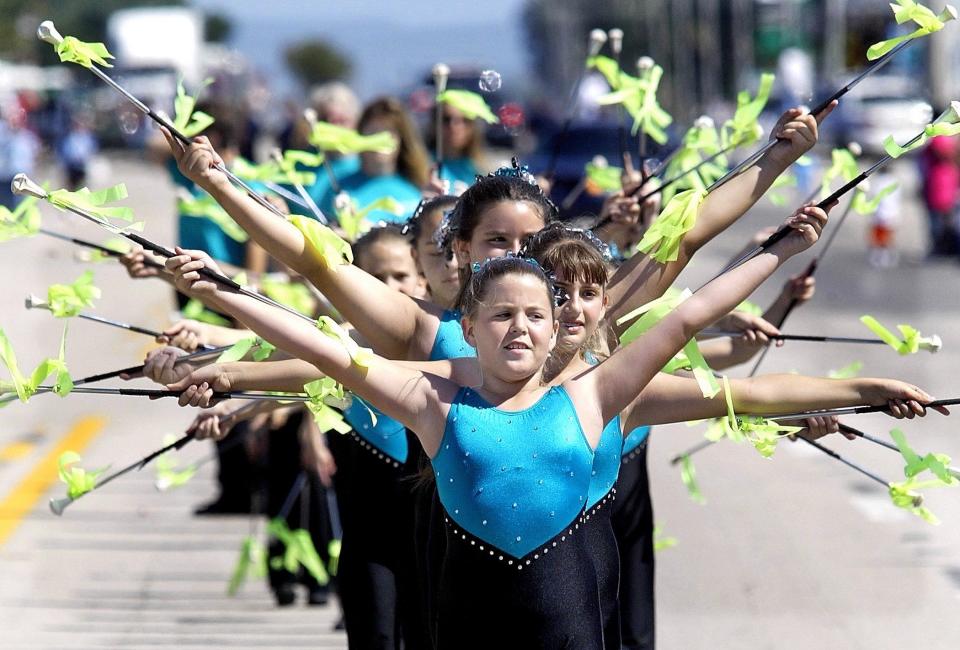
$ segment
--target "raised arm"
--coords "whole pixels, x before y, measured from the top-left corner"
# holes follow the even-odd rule
[[[211,195],[244,230],[273,257],[301,274],[320,290],[339,312],[356,326],[377,352],[389,358],[404,359],[427,359],[439,321],[440,310],[414,300],[390,288],[357,267],[346,265],[330,268],[315,256],[302,232],[294,225],[262,207],[235,187],[213,165],[223,162],[204,137],[198,137],[187,149],[168,135],[167,139],[181,172]]]
[[[215,295],[216,302],[259,335],[294,356],[310,363],[390,416],[416,432],[428,454],[433,455],[439,447],[449,403],[458,388],[452,382],[408,368],[370,353],[369,359],[354,359],[344,345],[321,332],[311,324],[291,314],[229,290],[221,290],[213,283],[201,279],[198,271],[204,267],[203,260],[194,260],[188,255],[178,255],[168,260],[167,265],[177,278],[177,284],[198,293]],[[201,391],[209,388],[200,384]]]
[[[594,415],[602,416],[601,426],[627,407],[661,368],[699,331],[731,310],[748,296],[788,258],[815,243],[827,219],[825,211],[806,206],[785,222],[794,230],[788,236],[748,262],[718,277],[678,306],[642,336],[618,350],[607,359],[571,382],[575,384],[584,383],[574,389],[579,399],[597,399]]]
[[[780,174],[816,143],[818,138],[818,124],[834,109],[835,103],[816,117],[802,114],[800,109],[790,109],[782,115],[770,137],[779,141],[752,166],[708,195],[701,206],[694,227],[683,237],[677,260],[662,264],[648,255],[637,253],[626,261],[616,272],[606,288],[609,297],[608,320],[613,323],[626,313],[661,296],[672,284],[696,252],[714,237],[732,224],[759,200]]]

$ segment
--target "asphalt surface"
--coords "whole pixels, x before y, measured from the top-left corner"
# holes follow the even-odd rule
[[[678,545],[658,553],[658,634],[661,648],[889,648],[946,644],[960,629],[954,614],[960,595],[960,490],[930,491],[925,502],[944,522],[936,528],[891,505],[884,489],[804,443],[782,443],[771,461],[762,459],[752,448],[720,443],[693,458],[707,505],[691,502],[669,457],[701,439],[703,426],[658,426],[651,437],[650,465],[657,523]],[[345,637],[330,630],[338,615],[335,606],[276,609],[264,581],[249,581],[235,599],[224,594],[242,537],[265,524],[245,517],[192,518],[192,507],[215,496],[212,464],[181,490],[157,493],[150,468],[126,477],[70,506],[61,519],[49,513],[47,499],[64,494],[56,478],[56,458],[65,447],[81,452],[84,467],[122,466],[160,445],[164,435],[181,433],[194,416],[168,400],[82,395],[43,395],[0,411],[0,641],[2,648],[345,647]],[[897,166],[905,204],[897,235],[900,267],[876,271],[865,262],[865,220],[853,214],[818,273],[818,291],[812,303],[794,313],[785,332],[868,337],[858,318],[868,312],[889,326],[905,322],[944,338],[941,354],[900,357],[887,347],[793,343],[769,353],[763,370],[823,375],[854,360],[864,361],[864,375],[896,377],[916,383],[940,398],[960,394],[955,368],[960,367],[960,263],[923,263],[923,215],[914,197],[915,178],[909,162]],[[7,281],[0,293],[0,323],[28,371],[44,356],[55,355],[62,325],[45,312],[26,312],[22,301],[28,293],[42,294],[51,283],[73,281],[84,269],[71,245],[42,236],[0,244],[0,269]],[[155,329],[175,319],[169,288],[156,280],[132,283],[115,263],[96,265],[96,282],[104,291],[95,313]],[[163,171],[128,157],[114,158],[92,187],[126,181],[137,216],[147,221],[146,235],[161,243],[174,243],[172,192]],[[137,364],[152,344],[149,338],[91,323],[71,321],[67,357],[75,377]],[[787,211],[764,202],[696,258],[677,286],[694,288],[717,271],[755,229],[779,222]],[[916,448],[960,456],[954,419],[936,415],[900,424]],[[898,455],[868,442],[835,439],[826,444],[892,481],[902,477]],[[44,227],[100,241],[108,238],[89,225],[44,206]],[[877,414],[849,418],[848,422],[883,438],[894,422]],[[800,272],[807,259],[796,259],[755,298],[761,305],[772,299],[787,274]],[[209,445],[189,445],[180,456],[187,461],[209,453]],[[746,375],[750,366],[730,373]]]

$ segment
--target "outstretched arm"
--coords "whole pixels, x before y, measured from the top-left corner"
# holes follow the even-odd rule
[[[596,406],[586,406],[588,411],[592,409],[590,425],[606,423],[630,404],[659,370],[699,331],[731,310],[748,296],[788,258],[815,243],[827,219],[825,211],[813,207],[807,207],[800,210],[785,223],[794,230],[788,236],[756,257],[713,280],[667,315],[640,338],[618,350],[603,362],[569,383],[584,385],[574,388],[580,400],[596,400]],[[590,405],[589,401],[579,402]]]
[[[273,257],[301,274],[317,287],[346,319],[352,322],[378,353],[397,359],[427,359],[438,324],[440,310],[414,300],[390,288],[357,267],[346,265],[330,268],[315,256],[302,232],[291,223],[268,211],[235,187],[213,165],[223,162],[204,137],[199,137],[187,148],[167,134],[168,142],[181,172],[210,194],[243,229]]]
[[[786,374],[776,374],[743,379],[729,379],[734,410],[738,413],[767,414],[807,411],[850,406],[889,404],[892,417],[909,418],[926,414],[922,405],[934,399],[925,392],[907,383],[890,379],[859,378],[842,380]],[[721,417],[727,414],[724,388],[713,398],[705,399],[695,379],[660,373],[644,389],[631,406],[623,429],[628,432],[639,426]]]
[[[199,270],[205,267],[203,260],[194,260],[188,255],[178,255],[168,260],[167,267],[176,274],[177,284],[198,293],[215,295],[218,303],[259,335],[297,358],[307,361],[390,416],[416,432],[429,455],[433,455],[439,446],[449,402],[458,388],[452,382],[411,369],[374,355],[358,363],[341,343],[329,337],[302,319],[243,295],[219,288],[216,284],[200,279]],[[198,390],[205,391],[210,387],[201,384]]]
[[[817,116],[803,115],[800,109],[790,109],[782,115],[771,135],[779,141],[752,166],[708,195],[701,206],[694,226],[683,238],[677,260],[662,264],[646,254],[637,253],[621,266],[607,285],[609,299],[608,318],[611,323],[632,310],[659,297],[669,288],[692,257],[700,248],[738,219],[762,197],[779,175],[815,144],[818,138],[818,125],[835,107],[835,103]]]

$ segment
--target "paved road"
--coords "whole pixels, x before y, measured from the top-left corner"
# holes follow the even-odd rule
[[[695,458],[707,506],[691,503],[667,458],[700,438],[701,428],[678,425],[656,428],[650,458],[657,522],[680,543],[658,555],[659,636],[662,648],[886,648],[940,644],[960,630],[954,614],[960,592],[960,492],[931,493],[927,503],[945,522],[936,528],[890,506],[882,489],[806,445],[783,443],[773,460],[763,460],[751,449],[720,444]],[[336,612],[330,607],[276,610],[263,583],[248,583],[238,598],[228,600],[223,593],[240,541],[252,525],[246,518],[196,519],[189,515],[192,506],[214,496],[211,466],[180,492],[156,493],[149,470],[118,482],[72,506],[61,520],[47,511],[46,499],[63,493],[55,478],[55,459],[63,447],[79,450],[87,467],[126,463],[158,445],[165,434],[181,432],[192,416],[169,402],[74,395],[62,400],[50,395],[4,409],[0,422],[0,648],[211,647],[345,647],[344,636],[330,631]],[[908,203],[899,236],[905,259],[899,269],[874,271],[864,262],[863,222],[852,216],[819,274],[820,287],[814,302],[791,318],[789,331],[865,336],[857,317],[870,312],[886,323],[907,322],[944,337],[945,350],[937,357],[898,357],[888,349],[796,343],[770,353],[765,369],[820,374],[859,358],[870,375],[903,377],[945,397],[960,393],[954,371],[960,364],[960,265],[921,265],[922,221],[914,202]],[[0,292],[0,321],[27,367],[56,350],[61,326],[46,314],[22,310],[23,295],[76,277],[83,268],[65,243],[40,237],[0,245],[0,268],[9,280]],[[114,264],[97,266],[97,283],[105,290],[96,312],[154,328],[172,319],[170,294],[162,283],[131,284]],[[151,343],[141,336],[74,321],[67,354],[76,377],[137,363]],[[138,216],[147,220],[147,233],[159,242],[172,242],[171,193],[160,173],[136,161],[115,159],[112,172],[127,182]],[[751,230],[777,222],[783,212],[764,204],[699,256],[679,285],[694,287],[713,273]],[[960,455],[952,420],[936,416],[902,425],[917,447]],[[901,466],[896,455],[868,443],[835,440],[829,444],[886,477],[896,478]],[[99,240],[99,232],[45,208],[45,226]],[[857,417],[855,425],[884,436],[892,421],[874,415]],[[907,197],[913,184],[908,164],[899,168]],[[182,453],[188,460],[208,453],[200,444]],[[784,273],[797,272],[806,262],[796,259]],[[772,286],[761,291],[761,304],[775,294]]]

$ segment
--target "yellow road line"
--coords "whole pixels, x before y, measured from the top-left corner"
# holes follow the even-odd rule
[[[25,478],[0,503],[0,547],[4,544],[27,514],[31,511],[57,478],[57,460],[64,451],[71,450],[81,452],[104,427],[107,421],[100,417],[85,417],[78,421],[73,427],[44,458],[39,461]]]
[[[35,448],[36,444],[32,442],[21,441],[17,442],[13,442],[0,449],[0,461],[10,461],[17,460],[26,456]]]

